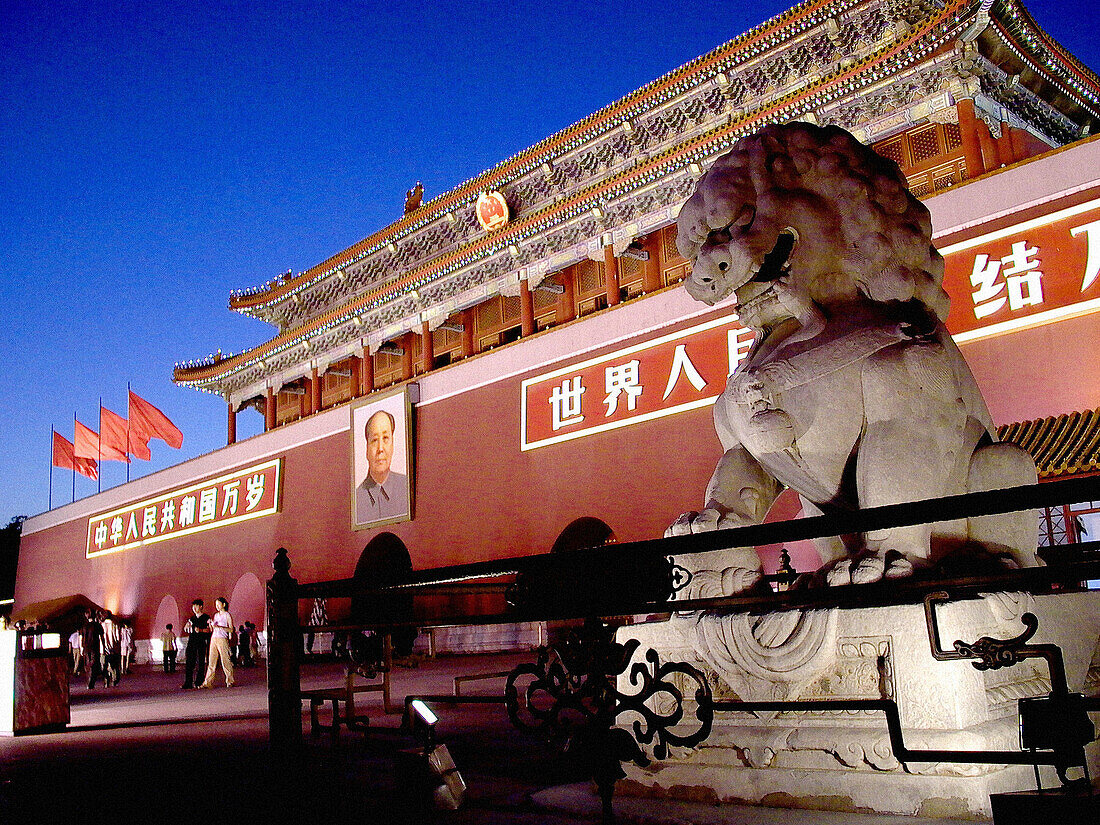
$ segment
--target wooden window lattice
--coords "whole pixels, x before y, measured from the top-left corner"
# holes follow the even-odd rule
[[[502,310],[502,317],[505,325],[509,325],[520,320],[521,316],[521,301],[519,297],[505,296],[501,296]]]
[[[954,123],[943,124],[944,143],[947,151],[952,151],[962,147],[962,141],[960,128],[958,124]]]
[[[582,296],[588,297],[604,289],[603,276],[603,266],[595,261],[585,260],[576,265],[577,291]]]
[[[554,293],[546,290],[536,289],[533,292],[533,303],[536,314],[542,311],[555,308],[558,296]]]
[[[903,148],[903,139],[899,137],[874,146],[875,151],[887,159],[892,160],[900,166],[906,165],[905,162]]]
[[[684,262],[678,251],[676,244],[677,234],[677,228],[675,223],[661,229],[662,239],[662,265],[664,269]]]
[[[936,128],[934,124],[924,129],[915,131],[908,135],[912,164],[916,165],[932,159],[941,154],[940,144]]]
[[[497,329],[501,324],[501,306],[499,300],[494,298],[483,302],[477,306],[476,316],[477,330],[480,332]]]

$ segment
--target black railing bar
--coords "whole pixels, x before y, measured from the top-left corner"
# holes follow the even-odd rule
[[[700,599],[639,602],[603,610],[598,616],[617,616],[627,614],[706,611],[739,612],[774,612],[791,609],[820,609],[854,607],[876,607],[921,603],[927,594],[941,589],[951,589],[953,599],[977,598],[981,593],[1023,591],[1035,594],[1047,593],[1055,586],[1080,589],[1080,583],[1090,579],[1100,579],[1100,560],[1070,562],[1056,565],[1002,571],[981,576],[928,579],[916,577],[865,584],[807,588],[776,592],[761,588],[745,594]],[[593,614],[577,615],[553,611],[534,617],[521,610],[492,614],[453,614],[424,623],[413,620],[399,622],[405,626],[435,627],[472,624],[513,623],[526,620],[586,618]],[[372,626],[392,623],[381,617],[372,622]],[[1100,549],[1100,541],[1077,546]],[[368,595],[387,595],[378,591],[360,591]]]
[[[520,611],[485,614],[452,614],[428,619],[378,618],[358,624],[303,627],[301,632],[353,632],[357,630],[414,627],[423,629],[462,626],[507,625],[525,621],[607,618],[641,614],[683,612],[744,613],[766,613],[793,610],[881,607],[909,604],[921,604],[927,594],[948,589],[952,601],[976,598],[990,592],[1027,592],[1037,595],[1052,592],[1055,584],[1080,591],[1079,582],[1100,577],[1100,560],[1053,566],[1010,570],[983,576],[942,579],[902,579],[859,585],[808,588],[775,593],[761,590],[741,595],[677,601],[639,602],[628,605],[600,606],[599,613],[544,610],[537,613]]]
[[[418,699],[425,703],[454,705],[463,704],[506,704],[507,696],[499,695],[478,694],[466,696],[453,694],[414,694],[405,696],[404,704],[407,712],[412,702]]]
[[[664,607],[674,611],[709,611],[750,612],[761,607],[770,612],[786,609],[807,609],[843,607],[875,607],[921,603],[927,594],[949,588],[952,600],[976,598],[988,592],[1027,592],[1037,595],[1049,593],[1055,585],[1084,591],[1079,583],[1091,579],[1100,579],[1100,559],[1040,567],[1006,570],[980,576],[930,579],[917,577],[887,580],[868,584],[832,586],[790,590],[776,593],[758,593],[734,596],[666,602]],[[1090,543],[1100,549],[1100,542]]]
[[[911,749],[904,745],[900,716],[896,702],[888,699],[850,700],[755,701],[720,700],[712,702],[714,710],[730,712],[754,712],[785,711],[789,712],[836,711],[860,711],[871,710],[884,712],[892,751],[899,762],[906,763],[916,762],[923,763],[945,762],[987,764],[1060,765],[1065,762],[1065,755],[1050,751],[1005,751],[985,750],[977,751],[955,750]]]
[[[619,560],[626,564],[631,559],[646,555],[679,556],[740,547],[752,547],[810,539],[1028,510],[1080,501],[1100,500],[1100,475],[862,509],[830,513],[826,515],[656,539],[606,545],[554,554],[560,560],[582,552],[588,562]],[[518,574],[553,563],[551,554],[535,554],[490,561],[476,562],[412,572],[409,577],[385,589],[396,590]],[[348,596],[361,591],[362,584],[351,578],[299,585],[302,595]]]

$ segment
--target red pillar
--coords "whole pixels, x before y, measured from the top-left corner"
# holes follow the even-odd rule
[[[421,336],[421,371],[426,374],[433,369],[434,363],[434,345],[433,334],[427,321],[422,321]]]
[[[310,392],[310,414],[320,411],[322,405],[321,382],[318,373],[317,367],[311,367]]]
[[[524,337],[532,335],[535,331],[534,308],[534,303],[532,294],[527,279],[520,279],[520,289],[521,313],[521,333]]]
[[[362,394],[368,394],[374,390],[374,368],[373,357],[370,352],[368,346],[363,346],[361,359],[361,370]]]
[[[983,162],[977,121],[973,99],[968,98],[957,102],[956,107],[958,113],[960,132],[967,169],[967,178],[973,178],[980,177],[986,170]]]
[[[227,402],[227,445],[233,445],[236,441],[236,411],[231,401]]]
[[[618,261],[614,254],[613,246],[609,243],[604,249],[604,269],[607,306],[614,306],[620,303],[619,274]]]
[[[569,267],[557,274],[557,281],[563,285],[563,292],[558,299],[556,318],[556,323],[565,323],[576,318],[575,285],[575,271],[573,267]]]
[[[648,259],[644,262],[643,271],[643,291],[650,292],[660,289],[662,285],[660,258],[660,232],[653,232],[644,240],[643,248],[648,254]]]
[[[265,423],[265,431],[273,430],[276,426],[277,418],[276,401],[274,393],[270,386],[266,388],[264,413]]]
[[[474,310],[469,308],[462,311],[461,318],[461,322],[463,327],[462,336],[462,349],[464,358],[468,358],[475,354],[475,314]]]
[[[415,338],[415,333],[410,332],[401,337],[401,346],[403,350],[402,363],[402,380],[410,380],[414,374],[413,346]]]

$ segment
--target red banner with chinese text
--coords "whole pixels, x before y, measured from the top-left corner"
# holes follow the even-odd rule
[[[754,334],[740,325],[735,313],[724,317],[527,380],[522,383],[521,450],[533,449],[712,404],[724,389],[727,376],[748,352]]]
[[[942,248],[945,264],[944,286],[952,301],[947,327],[957,341],[963,342],[1100,309],[1100,200],[1092,200]]]
[[[89,518],[86,554],[88,558],[151,544],[224,526],[278,512],[281,501],[281,458],[249,467],[163,495]]]

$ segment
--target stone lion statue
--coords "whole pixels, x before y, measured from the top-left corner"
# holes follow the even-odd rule
[[[1033,458],[1015,445],[998,443],[990,415],[972,375],[944,326],[950,301],[942,286],[943,260],[931,243],[930,213],[910,192],[897,164],[874,153],[841,128],[792,123],[770,126],[740,141],[708,170],[678,216],[678,247],[694,264],[685,288],[693,297],[710,305],[734,295],[741,321],[757,333],[752,349],[732,376],[714,408],[715,426],[725,451],[708,486],[703,511],[681,514],[666,534],[675,535],[760,522],[784,485],[799,492],[807,513],[877,506],[1036,482]],[[861,583],[908,575],[964,548],[1020,566],[1035,565],[1037,521],[1031,512],[895,529],[817,542],[829,583]],[[760,579],[760,564],[754,550],[741,550],[726,559],[732,565],[710,573],[715,592],[743,589]]]

